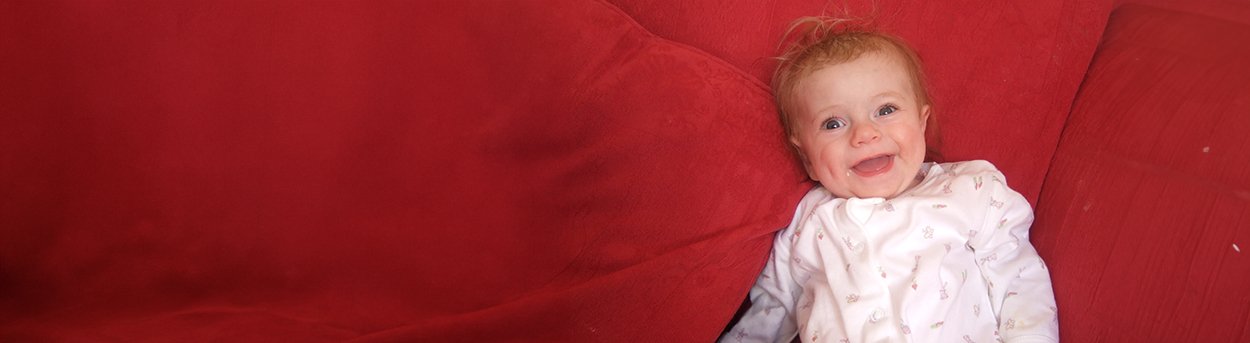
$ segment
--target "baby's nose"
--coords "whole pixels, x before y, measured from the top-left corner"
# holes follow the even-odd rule
[[[860,145],[873,142],[880,137],[880,132],[874,124],[870,123],[864,123],[866,124],[855,125],[852,138],[855,145]]]

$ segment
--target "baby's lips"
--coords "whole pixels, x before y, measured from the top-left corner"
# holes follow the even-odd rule
[[[864,176],[872,176],[887,171],[892,164],[893,155],[883,155],[861,161],[851,168],[857,173]]]

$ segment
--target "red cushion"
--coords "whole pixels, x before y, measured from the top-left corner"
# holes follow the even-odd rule
[[[1111,1],[1022,1],[987,3],[980,1],[939,1],[935,2],[791,0],[785,1],[729,1],[611,0],[655,34],[704,49],[768,83],[775,65],[778,42],[790,22],[799,17],[826,14],[841,16],[844,12],[856,16],[873,16],[884,30],[904,37],[917,49],[924,63],[935,103],[934,112],[939,118],[942,153],[947,160],[989,159],[1006,174],[1010,185],[1034,204],[1074,96],[1082,80],[1110,11]]]
[[[1144,342],[1250,342],[1250,148],[1250,117],[1245,110],[1250,101],[1250,63],[1250,26],[1204,16],[1140,6],[1125,6],[1114,14],[1064,134],[1039,202],[1032,238],[1050,266],[1060,312],[1062,340],[1073,342],[1121,341]]]
[[[1174,0],[1116,0],[1117,3],[1122,3],[1135,4],[1207,16],[1223,20],[1246,24],[1250,24],[1250,2],[1233,0],[1188,0],[1184,1]]]
[[[759,271],[775,230],[785,225],[808,184],[786,150],[767,90],[761,83],[705,53],[652,36],[611,5],[599,1],[487,2],[439,1],[369,2],[231,1],[27,2],[0,4],[0,159],[0,219],[0,340],[179,341],[189,340],[334,341],[351,338],[385,341],[493,341],[522,338],[568,341],[710,341],[718,335]]]

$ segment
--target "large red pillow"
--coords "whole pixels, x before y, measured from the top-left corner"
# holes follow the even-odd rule
[[[0,340],[139,341],[456,341],[546,340],[567,341],[711,341],[721,332],[761,267],[775,231],[787,223],[808,184],[785,147],[766,86],[716,57],[651,35],[612,5],[599,1],[493,2],[224,1],[8,2],[0,6],[0,105],[0,202]]]
[[[1033,240],[1050,265],[1065,341],[1078,342],[1118,341],[1149,342],[1250,342],[1250,203],[1250,112],[1250,63],[1250,25],[1195,14],[1142,6],[1126,6],[1116,11],[1078,98],[1038,204]]]
[[[791,21],[799,17],[820,15],[870,17],[885,31],[904,37],[917,49],[925,65],[940,129],[940,150],[945,160],[987,159],[1007,174],[1009,184],[1034,204],[1071,105],[1110,12],[1111,1],[1083,0],[990,2],[968,0],[927,2],[862,0],[846,1],[808,0],[756,1],[728,1],[611,0],[657,35],[697,47],[722,58],[766,83],[771,80],[779,41]]]

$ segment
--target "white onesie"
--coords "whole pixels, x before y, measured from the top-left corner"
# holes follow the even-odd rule
[[[792,223],[777,235],[771,257],[750,294],[752,305],[735,327],[721,338],[721,342],[790,342],[797,333],[803,342],[1058,342],[1057,312],[1047,268],[1027,238],[1033,217],[1031,207],[1023,197],[1006,186],[1005,177],[986,160],[951,163],[922,165],[917,186],[894,198],[837,198],[820,186],[812,190],[801,200]]]

